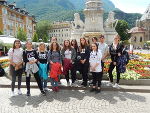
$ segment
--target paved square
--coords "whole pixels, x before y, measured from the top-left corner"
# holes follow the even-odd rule
[[[12,97],[10,97],[10,88],[0,88],[0,113],[150,113],[150,94],[148,93],[134,93],[126,92],[108,91],[104,91],[99,94],[91,93],[87,90],[60,90],[60,92],[56,93],[51,91],[47,92],[47,96],[44,96],[40,95],[40,91],[37,89],[31,89],[31,97],[26,97],[26,89],[22,89],[23,95]]]

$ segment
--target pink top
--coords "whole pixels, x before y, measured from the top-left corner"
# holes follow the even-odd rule
[[[14,52],[12,47],[8,52],[9,59],[12,60],[13,60],[14,63],[18,63],[23,61],[23,49],[22,48],[14,49]]]

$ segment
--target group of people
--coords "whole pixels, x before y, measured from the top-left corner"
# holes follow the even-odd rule
[[[76,86],[77,76],[77,71],[79,71],[82,76],[82,86],[85,87],[88,85],[88,73],[91,72],[92,74],[92,82],[89,84],[92,84],[92,87],[90,91],[91,92],[101,93],[101,83],[103,75],[104,64],[107,57],[109,56],[111,57],[111,61],[108,73],[109,73],[110,83],[109,85],[114,87],[119,88],[120,73],[122,73],[123,72],[125,68],[120,68],[125,66],[127,64],[128,60],[126,60],[125,64],[122,56],[126,53],[122,44],[120,44],[120,37],[117,33],[117,35],[115,35],[113,43],[112,43],[109,48],[108,46],[105,42],[105,38],[102,34],[99,38],[93,37],[92,39],[92,43],[91,45],[89,40],[85,38],[80,38],[80,43],[79,47],[78,44],[76,40],[65,40],[62,48],[57,42],[57,38],[52,36],[50,44],[48,48],[46,46],[43,42],[41,42],[36,50],[32,48],[32,42],[27,40],[26,44],[26,48],[24,51],[21,47],[21,43],[20,40],[15,40],[13,46],[14,47],[9,50],[8,54],[10,61],[10,67],[12,79],[11,90],[12,91],[11,96],[15,96],[14,88],[15,88],[16,77],[18,77],[18,94],[20,95],[22,94],[21,90],[22,73],[25,72],[26,78],[27,96],[31,96],[30,89],[30,83],[31,75],[33,74],[36,81],[41,92],[41,94],[46,95],[46,91],[48,91],[48,89],[47,82],[50,80],[52,86],[52,90],[56,92],[60,91],[59,90],[58,84],[60,80],[60,75],[64,75],[65,78],[67,83],[67,86]],[[116,67],[117,76],[117,80],[115,84],[113,84],[113,77],[112,72],[115,67]],[[69,72],[71,72],[71,79],[70,81],[70,77]]]

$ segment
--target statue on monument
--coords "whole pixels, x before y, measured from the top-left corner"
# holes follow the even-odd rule
[[[79,29],[83,30],[84,28],[84,24],[82,20],[80,19],[80,15],[77,13],[75,13],[74,16],[74,21],[72,23],[72,29],[74,30],[78,30],[76,29],[81,30]]]
[[[104,24],[106,28],[115,28],[117,26],[118,20],[119,19],[114,19],[115,13],[111,11],[110,11],[108,15],[108,19],[106,20]]]

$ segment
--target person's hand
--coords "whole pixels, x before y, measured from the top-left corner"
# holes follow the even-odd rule
[[[70,60],[70,63],[72,63],[72,60]]]
[[[84,64],[86,60],[82,60],[82,64]]]
[[[91,70],[94,71],[95,71],[95,67],[91,67]]]
[[[63,67],[61,67],[61,71],[63,72]]]
[[[114,65],[116,65],[116,62],[113,62]]]
[[[35,62],[34,61],[30,61],[29,64],[34,64]]]
[[[52,60],[51,62],[50,60],[50,64],[53,64]]]
[[[118,56],[121,56],[121,53],[118,53]]]

